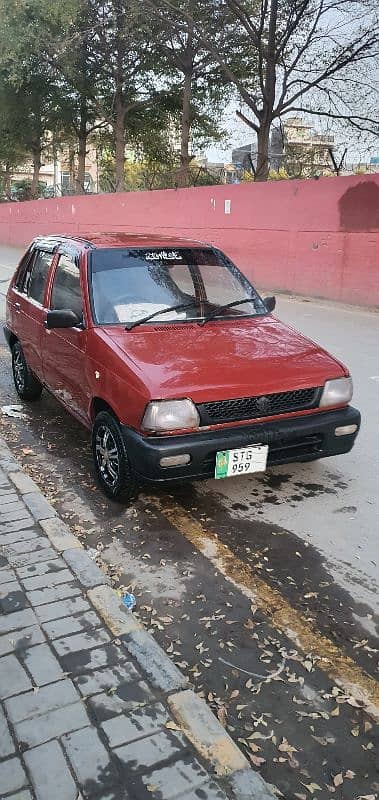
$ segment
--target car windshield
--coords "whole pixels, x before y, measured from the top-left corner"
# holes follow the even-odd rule
[[[130,325],[152,314],[151,324],[192,321],[199,321],[215,311],[213,319],[260,315],[267,313],[264,303],[249,282],[225,255],[211,248],[145,249],[104,248],[92,251],[90,257],[90,291],[94,321],[100,325],[121,324]],[[218,315],[217,307],[236,302],[236,307],[220,308]],[[175,310],[171,306],[183,306]]]

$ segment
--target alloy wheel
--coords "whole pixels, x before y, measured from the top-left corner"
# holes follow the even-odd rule
[[[110,489],[114,488],[119,479],[120,469],[119,452],[112,431],[105,425],[101,425],[96,432],[95,445],[96,460],[99,472],[103,480]]]
[[[23,356],[21,351],[19,348],[15,348],[13,355],[13,362],[14,378],[17,390],[20,392],[23,392],[25,388],[25,366]]]

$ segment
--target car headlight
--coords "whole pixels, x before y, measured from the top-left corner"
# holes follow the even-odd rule
[[[181,400],[173,400],[153,401],[148,404],[142,422],[142,428],[147,431],[154,432],[161,432],[181,429],[198,428],[200,421],[199,413],[191,399],[183,399]]]
[[[353,395],[353,384],[351,376],[344,378],[340,378],[326,381],[321,397],[319,405],[321,407],[330,407],[349,403]]]

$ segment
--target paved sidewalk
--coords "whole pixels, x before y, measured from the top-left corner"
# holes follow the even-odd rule
[[[73,800],[98,798],[104,800],[167,800],[178,798],[185,800],[266,800],[272,796],[200,698],[190,690],[185,678],[109,587],[106,577],[89,557],[34,484],[14,460],[4,442],[0,439],[0,796],[15,800]]]

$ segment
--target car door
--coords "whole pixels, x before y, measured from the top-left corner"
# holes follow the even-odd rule
[[[86,357],[87,335],[86,324],[84,316],[80,277],[79,256],[61,246],[57,254],[57,261],[51,283],[49,308],[53,310],[71,309],[84,323],[72,328],[63,328],[45,329],[42,351],[43,367],[45,382],[50,390],[75,416],[84,421],[88,421],[89,395],[89,390],[86,378]]]
[[[30,368],[41,381],[43,380],[43,373],[41,353],[41,342],[44,336],[45,329],[44,324],[46,317],[46,293],[49,272],[53,262],[54,256],[53,251],[40,248],[34,248],[29,257],[24,262],[9,299],[12,306],[12,329],[21,343],[26,360]]]

